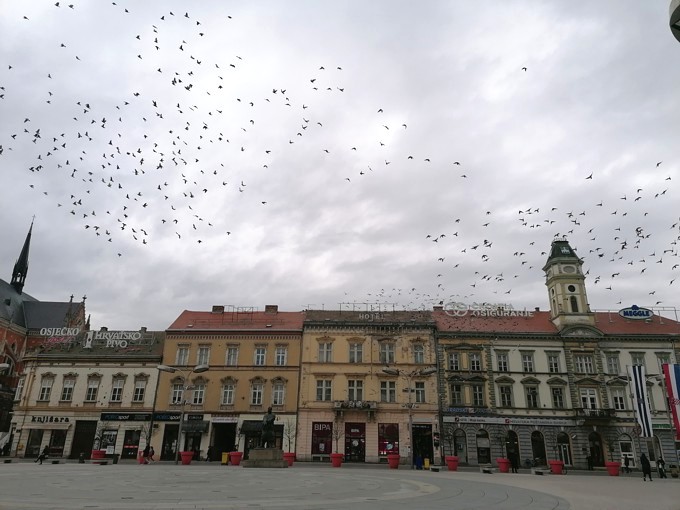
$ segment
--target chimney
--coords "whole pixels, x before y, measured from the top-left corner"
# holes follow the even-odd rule
[[[141,327],[140,330],[141,333],[146,333],[147,331],[147,327]]]
[[[106,327],[102,326],[100,329],[100,331],[106,332],[107,330],[108,332],[108,327]]]
[[[265,313],[271,313],[273,314],[278,312],[278,305],[265,305]]]
[[[435,305],[437,306],[433,306],[433,311],[443,311],[443,306],[439,305]]]
[[[212,313],[216,314],[223,313],[224,313],[224,311],[225,307],[221,305],[213,305],[212,308]]]
[[[539,312],[540,311],[540,307],[535,307],[535,312]]]

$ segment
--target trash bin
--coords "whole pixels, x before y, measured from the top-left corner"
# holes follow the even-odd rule
[[[669,466],[669,470],[672,478],[678,478],[679,474],[678,466],[674,464],[670,464]]]
[[[114,454],[116,453],[112,454],[112,464],[118,464],[118,461],[120,457],[120,454]]]
[[[227,452],[222,452],[221,455],[221,465],[227,465],[229,460],[229,453]]]

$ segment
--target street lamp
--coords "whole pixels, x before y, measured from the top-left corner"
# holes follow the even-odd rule
[[[413,431],[413,421],[412,410],[415,405],[412,401],[411,394],[413,390],[412,385],[412,380],[414,377],[431,375],[437,371],[437,367],[430,367],[408,371],[395,368],[386,367],[381,370],[388,375],[399,376],[406,378],[408,385],[407,391],[408,393],[408,403],[404,406],[408,408],[408,431],[410,454],[411,469],[415,468],[414,464]]]
[[[188,380],[191,374],[201,373],[209,370],[209,364],[200,364],[189,370],[183,370],[167,365],[158,365],[157,370],[170,373],[177,373],[181,374],[183,382],[183,386],[182,399],[180,403],[181,409],[179,425],[178,429],[177,442],[174,461],[176,466],[178,464],[179,458],[180,441],[183,427],[185,402],[185,392],[189,389]]]

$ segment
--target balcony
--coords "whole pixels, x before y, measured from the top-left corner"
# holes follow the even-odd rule
[[[616,411],[613,409],[585,408],[575,408],[575,417],[579,420],[584,420],[584,425],[591,425],[602,424],[608,422],[616,417]]]
[[[375,412],[377,408],[377,402],[373,401],[347,400],[349,401],[334,401],[333,406],[336,416],[343,417],[346,411],[354,411],[367,412],[367,421],[373,421],[375,418]]]

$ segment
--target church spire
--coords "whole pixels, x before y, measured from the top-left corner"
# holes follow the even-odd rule
[[[30,243],[33,224],[33,220],[21,251],[21,252],[14,266],[11,280],[11,284],[18,294],[22,293],[28,269],[28,262]]]

